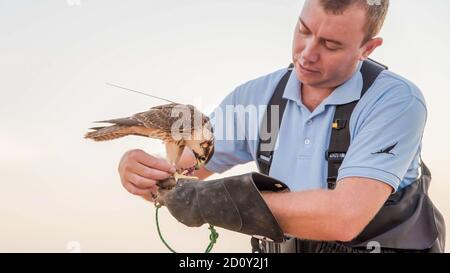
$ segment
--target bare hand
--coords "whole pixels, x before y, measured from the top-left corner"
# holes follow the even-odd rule
[[[176,167],[170,165],[166,160],[158,158],[148,154],[141,150],[130,150],[124,154],[120,161],[118,169],[122,184],[125,189],[132,194],[140,196],[149,201],[153,201],[152,196],[157,193],[158,190],[157,181],[166,179],[176,172]]]

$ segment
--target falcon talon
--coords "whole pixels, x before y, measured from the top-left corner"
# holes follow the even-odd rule
[[[170,190],[174,187],[175,187],[177,183],[176,178],[171,176],[172,177],[166,178],[168,179],[158,181],[158,187],[161,189],[166,190]]]
[[[159,207],[162,206],[161,201],[160,203],[159,194],[157,193],[153,193],[152,191],[151,195],[151,199],[153,202],[155,206],[155,207]]]

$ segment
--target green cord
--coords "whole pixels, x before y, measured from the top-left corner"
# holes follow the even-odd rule
[[[159,223],[158,212],[161,207],[161,205],[157,204],[159,205],[155,205],[156,207],[156,211],[155,215],[157,230],[159,236],[164,245],[173,253],[176,253],[176,251],[172,249],[164,239],[161,233]]]
[[[205,253],[209,253],[213,248],[214,244],[216,243],[219,236],[213,225],[209,225],[210,234],[209,236],[210,242],[205,251]],[[170,247],[163,237],[160,229],[158,213],[160,208],[161,208],[161,205],[157,204],[155,205],[156,209],[155,218],[156,222],[157,230],[159,236],[164,245],[173,253],[177,253],[175,250]]]
[[[208,246],[205,251],[205,253],[209,253],[212,249],[215,243],[216,243],[219,236],[219,235],[215,229],[214,226],[210,225],[209,226],[210,234],[209,239],[210,237],[210,242]]]

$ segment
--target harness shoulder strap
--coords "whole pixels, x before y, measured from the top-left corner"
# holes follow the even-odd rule
[[[260,172],[264,174],[269,175],[271,165],[276,141],[276,139],[261,139],[262,134],[270,132],[270,136],[278,136],[278,131],[281,126],[281,124],[287,102],[283,97],[284,91],[291,73],[294,67],[292,63],[278,84],[265,112],[260,130],[257,153],[257,165]],[[327,181],[329,189],[334,189],[336,185],[337,174],[350,144],[350,134],[348,125],[350,120],[351,115],[358,101],[356,101],[348,104],[337,106],[336,109],[329,148],[326,153],[326,158],[328,162],[328,176]],[[387,67],[373,60],[369,59],[362,64],[361,71],[363,78],[363,87],[361,93],[361,97],[364,95],[382,71],[388,68]],[[272,106],[276,106],[279,110],[278,115],[279,120],[278,127],[271,128],[271,122]],[[261,149],[263,143],[267,149]],[[272,129],[277,131],[271,132]]]
[[[278,84],[267,106],[262,122],[259,133],[259,137],[257,153],[257,165],[260,173],[267,175],[269,175],[271,164],[279,129],[280,128],[285,109],[286,108],[287,100],[283,98],[284,91],[290,76],[293,70],[294,66],[293,64],[290,64],[287,71],[282,78]],[[272,113],[278,113],[278,124],[275,128],[271,128],[272,122]],[[270,135],[269,139],[262,139],[262,135]],[[264,149],[261,148],[264,146]]]
[[[350,119],[354,109],[359,101],[359,100],[346,104],[336,106],[335,114],[333,120],[331,138],[329,147],[326,153],[326,159],[328,162],[328,174],[327,181],[328,189],[335,189],[339,169],[344,159],[350,144],[351,139],[349,127]],[[363,81],[363,85],[360,98],[362,98],[369,88],[371,87],[382,71],[388,69],[387,67],[375,61],[368,59],[362,65],[361,70]]]

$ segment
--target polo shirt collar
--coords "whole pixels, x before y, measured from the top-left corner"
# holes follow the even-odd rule
[[[344,83],[335,89],[321,104],[324,105],[341,105],[349,103],[360,99],[363,84],[362,75],[360,71],[363,62],[359,62],[358,66],[355,73]],[[283,98],[294,101],[299,105],[302,105],[300,88],[302,83],[297,79],[295,71],[290,76],[284,93]]]

